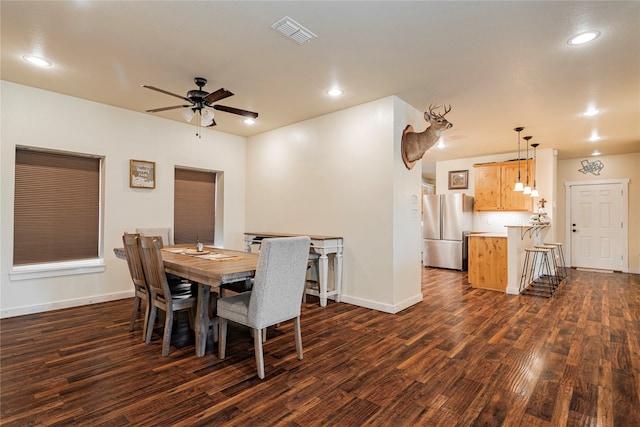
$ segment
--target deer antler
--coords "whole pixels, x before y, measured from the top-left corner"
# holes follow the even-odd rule
[[[429,109],[429,114],[434,117],[439,118],[444,118],[444,117],[447,113],[451,111],[451,105],[447,106],[444,106],[444,113],[442,114],[436,113],[432,110],[434,110],[441,107],[437,105],[430,104]]]

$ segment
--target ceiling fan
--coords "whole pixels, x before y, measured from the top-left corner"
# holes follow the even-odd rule
[[[179,98],[189,103],[185,104],[146,110],[151,113],[181,108],[189,108],[184,115],[186,120],[190,122],[195,114],[199,112],[200,118],[200,125],[209,127],[217,125],[214,119],[213,112],[204,108],[207,107],[217,110],[239,115],[249,118],[254,119],[258,118],[258,113],[227,106],[215,104],[215,102],[234,95],[232,92],[222,88],[210,93],[201,89],[206,85],[207,79],[200,77],[195,77],[194,80],[199,89],[190,90],[185,97],[165,90],[148,85],[141,85],[146,88]]]

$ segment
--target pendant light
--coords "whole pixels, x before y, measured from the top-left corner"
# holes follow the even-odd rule
[[[526,174],[526,185],[525,185],[523,190],[523,194],[527,195],[531,195],[532,190],[529,184],[529,161],[528,163],[529,158],[528,156],[529,140],[533,137],[531,136],[526,136],[522,138],[526,141],[527,152],[526,150],[526,161],[527,165]]]
[[[539,197],[539,193],[536,187],[536,149],[539,144],[535,143],[530,145],[534,148],[534,156],[533,175],[534,175],[533,180],[533,188],[531,192],[531,197]]]
[[[514,191],[523,191],[523,185],[521,181],[520,164],[520,132],[525,128],[523,127],[517,127],[513,129],[518,133],[518,178],[514,188]]]

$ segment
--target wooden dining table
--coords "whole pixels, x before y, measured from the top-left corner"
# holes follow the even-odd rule
[[[181,277],[198,284],[198,291],[195,330],[195,338],[196,356],[201,357],[205,354],[207,334],[213,320],[209,318],[209,303],[212,290],[218,293],[221,284],[235,282],[253,277],[257,266],[259,254],[248,252],[206,247],[202,253],[196,253],[194,245],[184,244],[182,245],[165,246],[162,250],[162,257],[166,272]],[[115,248],[114,252],[118,258],[127,259],[123,248]]]

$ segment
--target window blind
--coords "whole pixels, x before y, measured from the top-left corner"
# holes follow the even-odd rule
[[[175,168],[174,197],[174,238],[175,244],[195,244],[198,238],[203,244],[214,244],[215,217],[215,196],[216,174],[212,172],[200,171],[179,168]]]
[[[100,189],[100,159],[82,156],[39,151],[16,148],[14,214],[14,265],[54,262],[97,258],[99,253]]]

